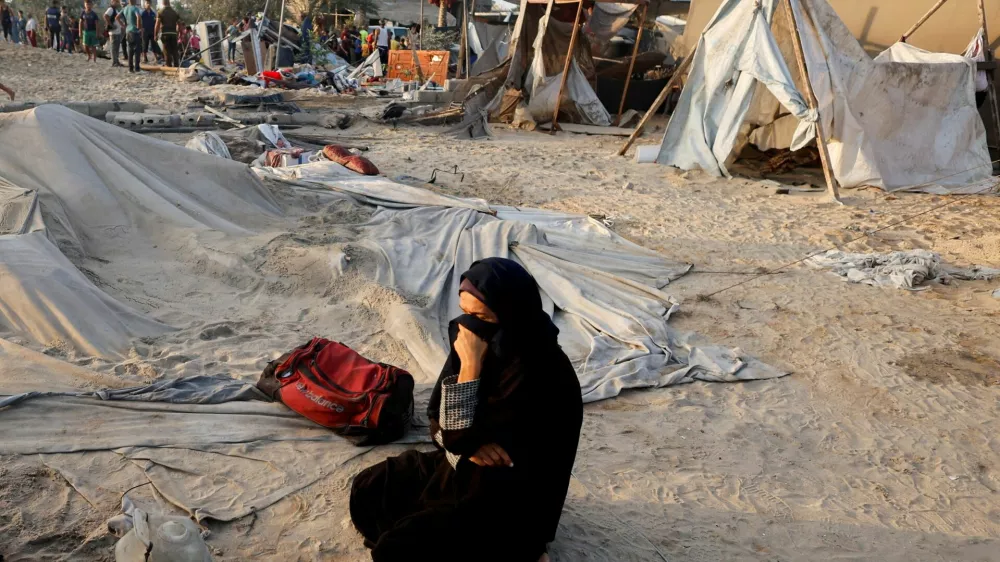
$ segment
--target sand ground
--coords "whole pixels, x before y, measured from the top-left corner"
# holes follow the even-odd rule
[[[666,288],[683,302],[675,324],[723,345],[737,346],[794,374],[778,380],[736,384],[703,384],[636,392],[587,406],[579,455],[553,558],[562,561],[589,560],[1000,560],[1000,443],[997,418],[1000,395],[1000,299],[990,296],[998,282],[964,282],[915,293],[848,284],[830,274],[799,265],[709,297],[705,296],[748,278],[744,273],[779,266],[820,248],[837,246],[861,252],[923,247],[938,252],[953,263],[1000,266],[1000,198],[969,196],[903,225],[845,244],[866,230],[953,200],[945,197],[848,190],[843,207],[813,195],[775,195],[773,187],[748,179],[722,180],[613,156],[620,139],[498,130],[495,140],[455,141],[430,128],[391,128],[364,123],[349,130],[385,174],[429,178],[433,170],[458,168],[465,178],[439,173],[436,189],[500,203],[605,215],[617,232],[668,257],[696,264],[693,272]],[[61,559],[111,514],[86,504],[60,477],[33,458],[0,457],[0,551],[8,560]],[[346,518],[349,473],[322,481],[276,504],[258,517],[327,518],[329,535],[306,538],[251,521],[215,526],[209,541],[220,560],[362,560],[366,554]],[[113,71],[105,60],[89,71],[82,58],[0,45],[0,79],[26,100],[135,100],[172,109],[213,89]],[[107,540],[68,559],[110,559]],[[383,450],[356,461],[356,468],[374,462],[392,451]],[[640,142],[658,143],[657,130]]]

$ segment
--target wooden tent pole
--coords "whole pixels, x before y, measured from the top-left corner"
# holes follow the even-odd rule
[[[994,138],[1000,140],[1000,113],[995,82],[994,69],[986,69],[987,85],[987,98],[990,104],[989,108],[991,115],[995,136]],[[990,43],[985,9],[984,0],[978,0],[978,13],[983,35],[982,39],[983,43],[983,54],[986,62],[988,63],[994,60],[993,54],[990,48]]]
[[[643,5],[641,18],[629,66],[625,83],[623,89],[617,115],[615,122],[615,126],[619,125],[624,108],[633,70],[640,44],[646,19],[648,7],[648,3]]]
[[[633,132],[617,153],[618,156],[623,156],[635,141],[641,133],[647,122],[658,110],[663,103],[674,86],[678,84],[687,71],[694,57],[696,49],[690,52],[675,70],[667,84],[666,84],[638,124]]]
[[[816,125],[816,143],[829,193],[834,200],[840,202],[839,188],[833,175],[828,150],[822,128],[822,120],[819,116],[818,109],[818,102],[810,81],[798,27],[791,4],[791,0],[784,0],[783,4],[789,19],[793,42],[795,55],[798,65],[810,108],[817,111],[818,119]]]
[[[465,67],[465,62],[467,58],[468,47],[467,36],[468,28],[466,18],[466,0],[462,0],[462,8],[463,16],[461,20],[462,28],[460,38],[460,51],[457,63],[456,74],[457,79],[463,78],[463,70],[465,70],[465,78],[467,78],[467,70]]]
[[[929,9],[911,28],[904,33],[900,39],[900,42],[906,42],[909,37],[915,32],[937,11],[949,0],[939,0],[936,4]]]
[[[561,97],[566,85],[569,71],[576,43],[580,25],[580,21],[583,7],[583,0],[578,1],[578,7],[575,18],[569,46],[564,65],[563,71],[554,109],[550,134],[554,134],[558,128],[558,117],[561,101]]]

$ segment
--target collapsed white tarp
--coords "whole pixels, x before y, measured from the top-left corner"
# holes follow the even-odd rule
[[[363,227],[361,243],[385,258],[378,265],[378,281],[408,294],[424,295],[419,304],[399,303],[389,311],[385,331],[404,344],[429,381],[447,356],[447,321],[460,313],[458,302],[459,277],[475,260],[490,256],[510,257],[519,261],[535,276],[561,333],[560,342],[577,369],[586,402],[616,396],[622,389],[665,385],[691,381],[773,377],[780,373],[732,351],[712,348],[692,349],[665,322],[677,304],[661,290],[669,281],[684,274],[691,266],[671,261],[627,241],[590,218],[551,212],[497,207],[485,213],[479,201],[450,198],[380,178],[344,178],[345,168],[325,161],[291,168],[259,170],[266,177],[294,177],[297,183],[342,191],[369,201],[378,201],[381,207]],[[690,365],[689,355],[713,357],[713,361]]]
[[[989,175],[992,170],[986,144],[985,129],[976,109],[974,97],[975,64],[957,55],[928,53],[906,44],[897,44],[872,61],[825,0],[791,0],[812,86],[819,102],[818,115],[826,137],[835,178],[843,186],[875,185],[889,190],[910,189],[962,191],[962,187]],[[728,0],[722,4],[700,38],[682,96],[665,133],[657,162],[685,169],[700,168],[717,175],[728,175],[727,164],[737,155],[752,127],[765,125],[789,113],[800,121],[792,140],[769,141],[771,146],[788,146],[797,150],[814,137],[817,113],[808,109],[789,65],[795,65],[790,23],[777,0]]]
[[[446,355],[446,321],[458,314],[458,277],[474,260],[503,255],[520,261],[538,280],[546,307],[561,330],[560,341],[578,371],[586,402],[611,397],[626,389],[705,381],[736,381],[784,375],[737,350],[695,344],[667,324],[677,304],[662,288],[689,268],[626,241],[593,219],[561,213],[491,206],[480,200],[449,197],[385,179],[361,177],[330,161],[277,170],[258,170],[266,182],[241,164],[132,133],[57,106],[43,106],[24,113],[0,115],[0,166],[7,180],[0,193],[5,208],[0,249],[0,396],[20,395],[0,402],[0,454],[38,454],[93,505],[105,510],[136,484],[152,483],[154,512],[173,507],[200,519],[230,520],[250,514],[346,467],[364,452],[278,405],[249,399],[254,393],[248,386],[268,360],[315,334],[360,344],[383,336],[401,349],[397,356],[418,378],[417,404],[423,401]],[[364,300],[381,300],[383,307],[352,308],[336,295],[370,279],[376,278]],[[28,141],[45,153],[61,155],[55,162],[13,146]],[[300,290],[285,285],[309,276],[319,281]],[[373,259],[348,261],[364,249]],[[186,378],[164,378],[164,372],[179,373]],[[121,388],[158,380],[141,388]]]

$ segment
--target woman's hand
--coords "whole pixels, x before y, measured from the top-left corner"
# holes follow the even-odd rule
[[[513,467],[513,464],[509,456],[504,449],[495,443],[482,445],[473,456],[469,457],[470,461],[482,467]]]
[[[478,379],[480,375],[483,359],[488,348],[488,344],[483,340],[462,325],[459,325],[458,335],[454,344],[454,348],[461,362],[461,367],[458,379],[459,383],[472,381]]]

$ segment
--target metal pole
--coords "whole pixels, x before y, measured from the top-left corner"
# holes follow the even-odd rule
[[[906,42],[909,36],[910,36],[918,29],[940,8],[948,1],[946,0],[939,0],[935,5],[931,7],[929,11],[923,16],[908,30],[901,36],[900,42]]]
[[[992,115],[992,124],[994,128],[995,138],[1000,142],[1000,110],[998,110],[998,102],[995,81],[994,70],[991,68],[986,70],[988,99],[990,104],[989,108]],[[978,13],[983,35],[982,37],[983,45],[983,54],[986,62],[990,64],[994,59],[990,45],[985,8],[984,4],[984,0],[978,0]]]
[[[561,96],[566,84],[579,30],[583,4],[583,0],[578,1],[578,7],[575,18],[569,46],[564,65],[560,86],[556,100],[554,109],[550,134],[554,134],[558,128],[558,117],[561,101]]]
[[[420,24],[419,33],[418,37],[419,45],[416,45],[416,41],[414,47],[422,51],[423,47],[424,21],[424,4],[426,0],[418,0],[420,3],[420,8],[419,12]]]
[[[656,113],[665,100],[672,88],[680,81],[690,65],[694,57],[696,51],[691,51],[678,66],[669,80],[641,120],[633,132],[617,153],[618,157],[624,155],[641,133],[648,120]]]
[[[632,74],[638,52],[647,15],[648,3],[643,5],[642,11],[642,15],[640,19],[640,25],[638,29],[634,47],[629,66],[625,83],[623,89],[617,115],[615,122],[615,126],[619,126],[626,99],[627,93],[629,88]]]
[[[801,39],[790,0],[784,0],[784,5],[788,18],[792,34],[794,50],[807,98],[810,108],[818,111],[818,102],[811,84],[805,60]],[[828,190],[835,201],[840,201],[839,189],[832,172],[828,150],[822,128],[822,118],[816,122],[816,142]]]

